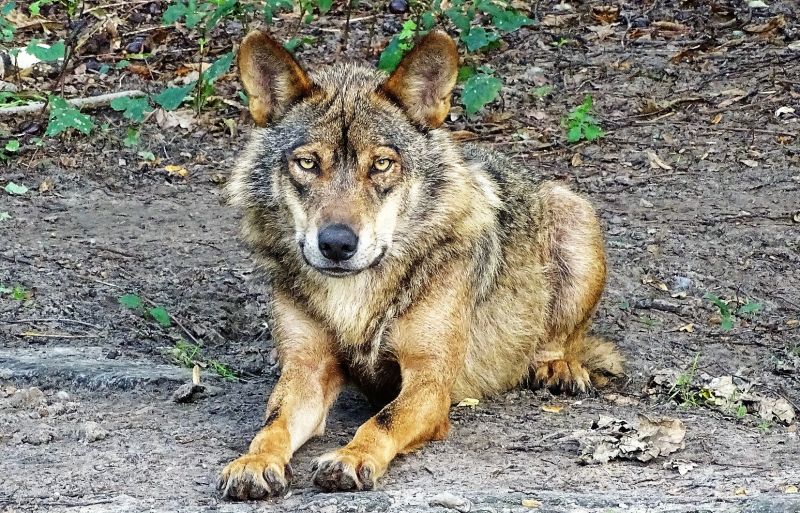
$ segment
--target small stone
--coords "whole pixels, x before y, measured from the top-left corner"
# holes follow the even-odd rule
[[[653,208],[653,203],[643,198],[642,197],[639,201],[639,205],[644,208]]]
[[[56,400],[63,402],[66,402],[70,400],[70,398],[69,394],[65,391],[58,391],[54,396]]]
[[[408,2],[405,0],[390,0],[388,8],[390,13],[395,14],[402,14],[408,11]]]
[[[91,421],[87,421],[82,424],[75,433],[78,440],[83,440],[90,443],[107,438],[109,434],[109,432],[101,427],[97,422]]]
[[[673,290],[680,291],[685,291],[689,290],[692,286],[692,281],[690,278],[678,275],[673,276]]]
[[[17,390],[10,400],[11,407],[22,408],[29,408],[34,409],[46,403],[44,395],[38,387],[31,387],[29,388],[21,389]]]
[[[41,445],[46,444],[54,440],[54,436],[52,431],[46,428],[39,428],[24,434],[21,439],[22,442],[33,445]]]
[[[614,178],[616,183],[625,186],[629,186],[633,183],[630,177],[625,175],[619,175]]]
[[[435,496],[429,502],[429,506],[438,506],[458,511],[462,513],[467,513],[471,511],[472,505],[471,501],[463,497],[458,496],[448,492],[443,493]]]
[[[171,397],[172,401],[178,403],[187,403],[193,401],[197,393],[201,392],[206,388],[202,385],[197,385],[192,383],[188,383],[180,386],[174,391]]]
[[[108,359],[115,359],[119,357],[120,355],[119,351],[115,348],[112,348],[107,352],[106,357]]]

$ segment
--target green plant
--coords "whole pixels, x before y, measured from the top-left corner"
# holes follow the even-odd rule
[[[31,298],[31,292],[25,289],[22,285],[16,284],[12,287],[7,287],[1,284],[0,285],[0,294],[5,294],[10,295],[13,300],[24,301]]]
[[[574,143],[584,139],[590,142],[599,139],[605,135],[592,113],[593,109],[593,98],[588,94],[581,105],[575,108],[566,116],[562,120],[562,124],[566,130],[567,142]]]
[[[669,393],[670,400],[674,400],[680,404],[684,408],[694,407],[698,406],[703,398],[695,389],[694,382],[700,357],[700,353],[697,353],[688,369],[679,375],[675,383]]]
[[[415,19],[406,21],[381,54],[378,65],[380,69],[390,72],[396,68],[402,58],[413,46],[414,36],[427,32],[438,24],[453,27],[469,55],[477,59],[480,53],[498,47],[502,34],[515,31],[526,25],[531,25],[533,21],[512,7],[506,2],[498,0],[451,0],[447,2],[440,0],[411,2],[412,12]],[[473,115],[497,98],[502,88],[502,81],[494,75],[491,70],[466,66],[459,69],[459,83],[464,83],[464,90],[461,97],[468,116]]]
[[[773,424],[770,420],[763,420],[757,425],[757,428],[762,434],[766,434],[771,428]]]
[[[736,417],[740,419],[745,417],[747,414],[747,410],[746,406],[740,404],[735,408],[735,413]]]
[[[0,40],[7,42],[12,41],[15,33],[15,25],[9,21],[7,17],[14,9],[16,5],[15,1],[4,2],[0,8]]]
[[[721,328],[726,331],[732,330],[735,321],[734,312],[729,303],[714,294],[709,292],[704,295],[704,299],[706,299],[716,306],[719,311],[721,320]],[[753,316],[759,312],[762,308],[761,304],[753,301],[749,301],[735,309],[735,316]]]
[[[50,118],[45,133],[48,136],[55,136],[60,134],[71,128],[73,128],[82,133],[88,135],[94,127],[94,123],[92,119],[67,103],[65,99],[59,96],[54,96],[49,97],[50,113]]]
[[[196,365],[209,368],[222,378],[228,381],[235,381],[239,379],[236,374],[230,367],[215,359],[211,359],[205,360],[202,353],[202,349],[199,345],[187,342],[181,339],[176,343],[171,352],[175,363],[182,367],[192,368]]]
[[[23,195],[27,193],[29,189],[24,185],[17,184],[14,182],[8,182],[4,189],[8,194],[15,195]]]
[[[166,309],[162,307],[153,305],[151,308],[145,308],[143,300],[140,296],[133,294],[126,294],[119,297],[118,302],[125,307],[139,312],[150,317],[163,327],[170,327],[172,324],[171,318]],[[153,303],[148,301],[151,305]]]

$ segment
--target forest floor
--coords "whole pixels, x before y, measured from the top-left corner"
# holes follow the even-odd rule
[[[304,446],[294,459],[295,479],[290,496],[262,504],[222,502],[214,488],[219,469],[243,451],[261,424],[265,400],[277,376],[265,314],[268,290],[237,238],[237,215],[221,201],[221,187],[248,135],[247,114],[222,103],[192,121],[191,129],[145,124],[138,149],[122,145],[127,122],[109,108],[95,113],[110,124],[92,135],[50,139],[0,167],[0,186],[12,181],[30,188],[25,195],[0,194],[0,240],[0,511],[138,512],[143,511],[445,511],[444,507],[476,511],[610,512],[625,511],[800,511],[800,442],[793,416],[800,398],[800,7],[789,1],[768,1],[769,7],[748,9],[747,2],[645,2],[623,2],[618,21],[603,26],[590,6],[535,2],[536,25],[513,34],[486,59],[505,83],[501,99],[472,120],[455,108],[448,126],[471,132],[540,177],[562,180],[594,201],[606,227],[611,276],[593,329],[618,343],[627,358],[627,376],[610,389],[582,398],[522,389],[453,410],[450,438],[396,460],[376,491],[353,494],[322,494],[309,483],[311,458],[345,443],[371,411],[357,391],[347,391],[335,405],[326,433]],[[595,433],[617,436],[627,428],[591,428],[609,418],[635,423],[642,415],[680,420],[686,431],[681,450],[646,462],[620,457],[585,465],[580,456]],[[304,29],[319,38],[298,55],[309,68],[344,58],[371,60],[403,18],[377,10],[354,13],[347,48],[339,53],[344,19],[337,10]],[[560,119],[591,93],[605,137],[593,143],[565,144]],[[123,71],[90,83],[77,75],[66,78],[73,94],[154,87],[149,78]],[[157,24],[150,4],[131,2],[117,31],[124,47],[140,29]],[[178,322],[167,328],[119,303],[123,294],[135,294],[165,308]],[[181,405],[170,400],[173,391],[191,380],[191,371],[179,361],[202,361],[206,392]],[[34,116],[3,121],[10,133],[41,130]],[[220,93],[234,99],[237,83],[233,72],[219,81]],[[282,37],[294,29],[288,14],[275,30]],[[187,170],[185,177],[164,171],[167,164]],[[213,367],[236,374],[234,381],[217,376]],[[157,156],[157,164],[136,153],[144,149]],[[186,343],[195,338],[202,347],[196,355]],[[726,301],[715,306],[708,293]],[[233,26],[232,41],[243,34]]]

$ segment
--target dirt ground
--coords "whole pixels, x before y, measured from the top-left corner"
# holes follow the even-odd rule
[[[627,377],[601,393],[574,398],[521,388],[468,408],[453,408],[450,438],[396,461],[376,491],[353,494],[321,494],[309,483],[311,458],[347,442],[371,411],[356,391],[348,391],[336,404],[326,434],[303,446],[293,462],[296,477],[289,497],[264,503],[235,504],[221,501],[213,486],[220,468],[245,449],[260,425],[266,397],[277,377],[264,310],[268,291],[238,240],[236,213],[221,203],[221,184],[246,140],[245,121],[235,137],[208,119],[191,131],[145,128],[142,145],[161,157],[161,166],[147,165],[121,144],[122,120],[109,110],[110,131],[55,141],[0,168],[0,180],[26,184],[32,191],[18,198],[0,192],[0,208],[12,217],[0,223],[0,285],[21,284],[30,294],[24,301],[0,294],[0,511],[164,512],[333,511],[444,511],[442,492],[470,502],[472,512],[530,511],[521,501],[535,499],[543,512],[800,511],[800,445],[795,424],[688,403],[647,385],[659,369],[676,369],[694,378],[730,376],[762,395],[800,406],[800,7],[793,1],[770,1],[768,8],[748,9],[745,2],[622,2],[619,24],[600,30],[589,6],[575,4],[572,10],[537,1],[532,13],[542,23],[506,37],[507,48],[493,53],[490,62],[505,82],[502,99],[473,121],[454,114],[450,127],[469,130],[543,178],[561,179],[590,197],[604,219],[611,271],[594,330],[617,342],[628,359]],[[632,421],[640,414],[681,419],[686,427],[685,449],[647,463],[620,459],[597,465],[581,465],[578,430],[586,430],[602,415]],[[173,346],[191,335],[203,344],[199,359],[223,362],[242,379],[229,382],[204,369],[205,393],[182,405],[169,398],[192,373],[174,363]],[[591,93],[605,137],[593,144],[565,145],[559,119]],[[380,11],[376,18],[354,22],[346,56],[363,59],[372,22],[389,35],[402,18]],[[299,54],[311,66],[332,61],[341,35],[342,17],[331,15],[315,47]],[[117,303],[124,293],[137,293],[166,308],[182,325],[165,328]],[[734,316],[732,330],[722,330],[717,308],[703,296],[710,292],[735,303],[758,302],[757,314]],[[188,178],[167,176],[162,164],[186,166]],[[551,93],[539,99],[533,89],[552,84]],[[52,183],[49,192],[36,189],[46,177]],[[677,463],[692,464],[684,475],[676,470]],[[728,7],[727,16],[709,5]]]

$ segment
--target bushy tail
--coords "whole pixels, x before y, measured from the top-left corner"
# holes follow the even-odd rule
[[[592,385],[596,387],[601,387],[607,384],[609,380],[623,375],[623,367],[624,359],[613,343],[599,337],[589,335],[585,335],[576,352],[575,357],[583,366],[589,374]]]

